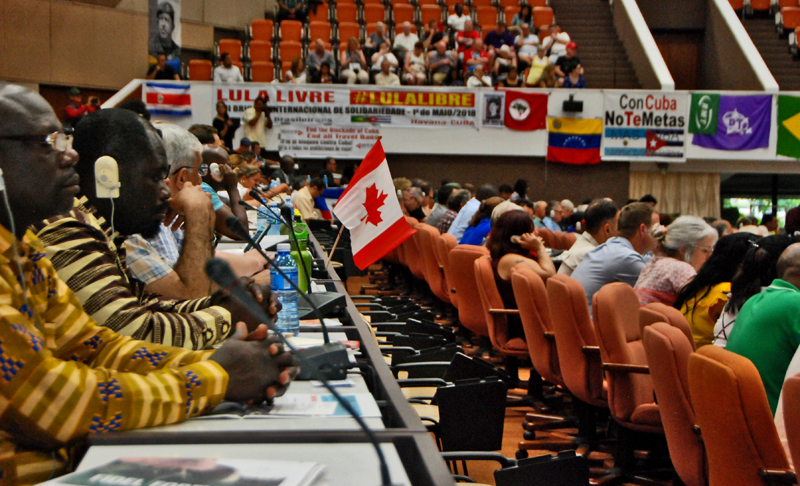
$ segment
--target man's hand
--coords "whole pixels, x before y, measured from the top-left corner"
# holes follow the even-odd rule
[[[537,252],[545,251],[545,246],[542,239],[538,236],[532,233],[528,233],[520,236],[512,236],[512,242],[520,244],[523,248]]]
[[[170,208],[164,220],[164,226],[170,226],[173,232],[183,226],[187,214],[191,214],[195,216],[205,215],[212,229],[215,221],[215,217],[210,195],[204,192],[200,186],[193,186],[190,182],[186,182],[182,189],[177,192],[168,178],[167,183],[173,195],[169,200]]]
[[[231,322],[237,322],[242,321],[246,324],[248,332],[254,332],[262,323],[256,321],[249,311],[236,299],[231,298],[225,290],[218,290],[211,302],[215,305],[219,305],[227,309],[231,314]],[[270,318],[274,323],[281,306],[275,295],[271,293],[269,287],[256,283],[252,278],[246,277],[240,277],[241,284],[245,286],[262,309]]]
[[[220,169],[222,177],[222,184],[225,189],[230,193],[232,191],[238,191],[238,179],[236,174],[231,166],[227,164],[220,164]]]
[[[277,337],[265,335],[261,340],[248,340],[248,333],[244,323],[238,322],[235,334],[210,356],[208,360],[217,362],[228,374],[229,380],[225,396],[226,400],[242,402],[247,401],[259,402],[282,395],[290,382],[299,371],[298,362],[294,356],[284,350]],[[264,330],[260,328],[253,331],[264,334]]]

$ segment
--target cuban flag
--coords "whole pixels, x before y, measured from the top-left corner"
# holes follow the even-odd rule
[[[192,114],[191,105],[190,84],[177,84],[153,83],[147,82],[145,88],[144,97],[147,108],[153,115],[163,115],[184,116]]]

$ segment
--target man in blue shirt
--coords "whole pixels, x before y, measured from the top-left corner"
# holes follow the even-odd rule
[[[447,232],[454,236],[459,243],[465,231],[469,225],[474,215],[477,211],[484,200],[498,195],[497,187],[487,184],[480,187],[473,198],[470,199],[461,209]]]
[[[591,312],[593,295],[606,284],[616,282],[623,282],[633,286],[636,282],[646,262],[643,256],[655,248],[655,240],[652,234],[653,223],[652,219],[653,209],[649,204],[636,202],[628,205],[621,210],[618,222],[617,237],[612,238],[588,252],[581,263],[577,266],[572,275],[583,286]]]

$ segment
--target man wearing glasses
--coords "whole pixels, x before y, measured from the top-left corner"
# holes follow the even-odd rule
[[[167,137],[169,149],[165,149],[160,132],[136,114],[125,110],[109,109],[96,112],[86,117],[74,131],[75,149],[82,159],[75,169],[80,176],[80,199],[68,215],[52,218],[36,224],[37,235],[46,246],[47,253],[62,280],[67,283],[96,322],[118,332],[139,339],[191,349],[207,348],[230,336],[235,322],[244,321],[251,331],[259,325],[250,315],[223,292],[218,291],[204,298],[188,299],[172,299],[146,291],[142,282],[132,276],[126,264],[125,238],[138,234],[147,239],[158,236],[167,214],[191,213],[199,207],[204,215],[196,220],[198,232],[205,234],[204,249],[189,249],[204,264],[210,253],[210,199],[201,199],[190,191],[170,205],[171,194],[167,182],[168,175],[187,184],[200,178],[197,158],[173,166],[171,172],[167,162],[167,152],[179,153],[180,147]],[[94,164],[102,156],[112,156],[118,164],[120,184],[119,197],[114,199],[96,197]],[[251,282],[250,289],[268,312],[277,313],[268,291]]]

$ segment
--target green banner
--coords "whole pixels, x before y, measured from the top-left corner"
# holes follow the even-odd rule
[[[714,135],[717,133],[718,116],[720,96],[719,94],[700,93],[693,93],[691,99],[691,105],[689,129],[689,133],[697,134]]]
[[[781,95],[778,98],[777,125],[778,125],[777,154],[800,159],[800,97]]]

